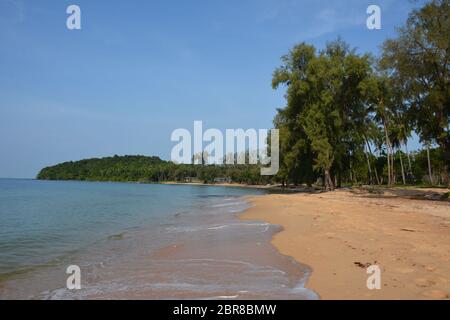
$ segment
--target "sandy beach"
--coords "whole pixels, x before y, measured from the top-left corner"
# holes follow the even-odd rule
[[[283,226],[284,230],[276,234],[271,242],[281,252],[312,268],[312,274],[306,286],[314,291],[323,299],[450,299],[450,201],[418,200],[433,198],[449,190],[394,190],[376,192],[341,190],[329,193],[309,194],[274,194],[250,197],[255,206],[244,213],[241,219],[260,220]],[[366,268],[370,265],[378,265],[381,270],[381,290],[369,290],[366,284],[368,276]]]

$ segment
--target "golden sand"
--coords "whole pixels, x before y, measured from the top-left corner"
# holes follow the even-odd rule
[[[415,197],[414,191],[399,190],[375,195],[365,192],[338,191],[319,194],[275,194],[250,197],[255,206],[244,213],[243,219],[262,220],[283,226],[284,230],[274,236],[272,243],[281,253],[291,256],[300,262],[309,265],[313,271],[306,286],[316,292],[323,299],[450,299],[450,202],[411,199],[407,196]],[[369,290],[366,285],[368,276],[366,268],[370,265],[378,265],[381,270],[381,290]]]

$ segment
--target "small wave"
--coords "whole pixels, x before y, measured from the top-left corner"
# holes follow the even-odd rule
[[[216,225],[201,227],[186,227],[182,226],[176,227],[169,227],[165,228],[166,232],[170,233],[191,232],[196,232],[204,230],[218,230],[227,228],[232,227],[264,227],[264,229],[260,232],[264,232],[263,233],[268,231],[271,225],[267,223],[231,223],[233,224]]]
[[[206,228],[209,230],[216,230],[225,228],[229,226],[230,225],[221,225],[219,226],[214,226]]]
[[[172,233],[189,232],[195,232],[200,230],[203,228],[197,227],[167,227],[165,230],[167,231],[165,232]]]
[[[230,210],[227,212],[232,213],[240,213],[246,210],[244,209],[238,209],[234,210]]]
[[[208,199],[209,198],[226,198],[224,197],[230,198],[228,197],[230,196],[226,195],[211,194],[207,195],[197,195],[197,197],[202,198]]]
[[[200,263],[201,264],[207,263],[208,264],[231,265],[240,265],[245,266],[249,268],[249,270],[256,271],[260,272],[263,271],[275,273],[285,274],[285,272],[279,269],[272,267],[273,266],[262,265],[240,260],[219,259],[205,258],[198,258],[196,259],[179,259],[175,261],[178,263],[182,262],[184,263],[188,263],[190,262],[196,264]]]
[[[178,212],[173,215],[175,216],[173,217],[178,218],[185,214],[189,213],[189,211],[180,211],[182,212]]]
[[[126,232],[121,232],[123,233],[115,234],[111,235],[106,238],[109,240],[123,240],[125,236]]]
[[[318,300],[320,299],[318,295],[313,291],[307,288],[305,288],[303,283],[300,283],[291,290],[294,294],[299,294],[305,297],[306,299],[311,300]]]
[[[214,208],[225,207],[229,206],[233,206],[242,205],[246,203],[243,201],[239,201],[241,202],[231,202],[218,204],[209,206],[209,207]]]

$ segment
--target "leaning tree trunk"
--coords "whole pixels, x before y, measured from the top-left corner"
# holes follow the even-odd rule
[[[411,159],[408,149],[407,140],[405,140],[404,143],[408,161],[409,171],[408,171],[411,176],[412,174],[412,170]]]
[[[376,179],[378,185],[381,185],[381,182],[379,178],[376,166],[376,163],[374,166],[374,171]],[[373,156],[373,153],[369,143],[367,139],[365,139],[370,155]]]
[[[372,173],[370,161],[369,156],[367,152],[364,152],[366,157],[368,169],[369,177],[369,184],[371,185],[373,184]]]
[[[406,185],[406,181],[405,176],[404,168],[401,152],[401,150],[398,150],[399,157],[400,159],[401,169],[403,184]]]

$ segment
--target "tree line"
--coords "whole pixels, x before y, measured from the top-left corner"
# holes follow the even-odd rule
[[[411,12],[405,25],[399,29],[397,37],[383,42],[381,57],[376,58],[369,54],[359,54],[341,39],[328,43],[325,49],[318,51],[314,46],[304,43],[295,46],[282,59],[283,64],[274,71],[272,82],[273,88],[286,87],[286,106],[279,109],[274,121],[275,127],[280,130],[282,169],[278,177],[285,183],[305,183],[310,185],[320,177],[326,190],[332,190],[344,183],[401,184],[425,182],[424,167],[414,173],[413,164],[423,166],[422,155],[427,154],[426,168],[429,184],[448,184],[448,165],[450,161],[450,145],[449,124],[450,102],[449,69],[450,47],[449,0],[432,0],[420,9]],[[412,155],[407,151],[407,142],[414,132],[419,136],[425,150]],[[431,152],[435,158],[431,160]]]
[[[286,181],[282,172],[275,176],[261,176],[259,165],[211,165],[175,164],[169,161],[164,161],[157,157],[137,156],[116,156],[111,157],[97,158],[66,162],[57,165],[44,168],[37,174],[37,179],[46,180],[108,181],[113,182],[132,182],[147,183],[178,182],[182,183],[191,182],[209,183],[228,182],[255,185],[278,184],[284,183],[287,187]],[[428,177],[428,159],[426,149],[419,152],[411,152],[405,166],[408,177],[407,184],[430,184]],[[369,174],[364,154],[360,154],[356,165],[352,168],[351,175],[344,185],[365,184],[371,183],[370,179],[377,179]],[[378,177],[381,181],[371,181],[374,183],[386,184],[386,157],[373,155],[370,159],[373,172],[379,172]],[[443,174],[444,166],[439,148],[430,149],[430,158],[436,179]],[[400,155],[396,154],[394,164],[394,172],[401,172]],[[316,179],[320,179],[320,175],[316,174]],[[437,179],[435,183],[444,183]],[[404,153],[401,157],[407,158]]]

